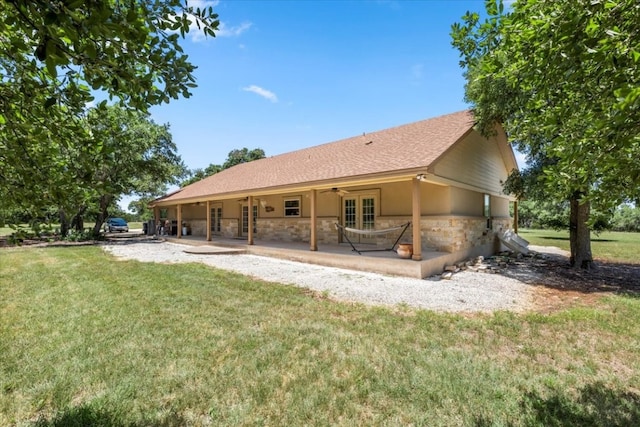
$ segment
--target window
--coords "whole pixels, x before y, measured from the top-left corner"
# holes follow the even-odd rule
[[[294,199],[285,199],[284,202],[284,216],[287,217],[299,217],[300,215],[300,200],[301,199],[298,198]]]
[[[491,196],[488,194],[484,194],[483,215],[487,220],[487,229],[492,229],[491,212]]]

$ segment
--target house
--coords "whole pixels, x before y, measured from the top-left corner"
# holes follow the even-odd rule
[[[214,242],[218,239],[244,238],[249,246],[259,242],[306,242],[311,251],[322,252],[323,245],[340,245],[345,239],[336,224],[359,230],[388,230],[412,222],[403,238],[413,245],[412,260],[420,262],[427,253],[442,253],[446,262],[454,262],[471,256],[493,254],[497,247],[496,233],[511,228],[513,223],[509,213],[511,198],[502,192],[502,184],[517,164],[503,129],[498,126],[494,136],[486,138],[474,129],[474,119],[471,111],[462,111],[426,120],[378,131],[238,165],[194,183],[153,202],[156,219],[167,217],[176,224],[187,224],[190,236]],[[349,238],[356,247],[388,248],[398,237],[398,232],[372,234],[352,233]],[[442,265],[420,268],[418,275],[424,277]],[[176,227],[176,238],[182,237],[182,227]]]

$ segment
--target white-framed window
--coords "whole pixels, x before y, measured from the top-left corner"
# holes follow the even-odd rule
[[[288,198],[284,200],[284,217],[301,217],[301,202],[300,198]]]

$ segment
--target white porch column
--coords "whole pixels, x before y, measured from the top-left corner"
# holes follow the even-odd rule
[[[517,235],[518,232],[518,223],[519,219],[518,208],[518,201],[514,201],[514,221],[513,225],[514,231]]]
[[[206,239],[207,241],[211,241],[211,210],[210,205],[211,201],[207,200],[206,205]]]
[[[413,252],[412,259],[418,261],[422,259],[421,236],[420,224],[421,216],[421,183],[419,179],[413,177],[412,184],[412,236]]]
[[[253,232],[254,228],[253,207],[253,196],[249,195],[251,196],[248,196],[248,236],[247,241],[248,245],[253,245],[254,243],[254,239]]]
[[[317,190],[313,189],[310,190],[311,200],[311,215],[310,222],[311,220],[310,229],[310,251],[318,251],[317,244]]]
[[[178,204],[176,210],[177,208],[177,228],[176,235],[179,240],[182,236],[182,205]]]

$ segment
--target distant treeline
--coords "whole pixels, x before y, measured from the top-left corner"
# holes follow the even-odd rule
[[[518,225],[525,228],[544,229],[568,229],[569,225],[569,208],[568,204],[561,204],[543,203],[531,201],[521,201],[518,205]],[[603,212],[593,211],[591,214],[592,219],[591,229],[598,231],[610,230],[611,231],[640,232],[640,207],[632,205],[625,204],[607,212]]]

